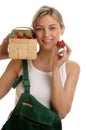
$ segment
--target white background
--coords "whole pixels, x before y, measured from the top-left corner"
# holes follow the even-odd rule
[[[87,112],[87,91],[86,89],[87,85],[86,80],[87,82],[87,75],[86,77],[87,71],[87,57],[86,59],[87,51],[86,47],[87,41],[87,16],[86,12],[87,9],[86,0],[30,0],[0,0],[0,43],[1,43],[4,37],[14,28],[20,26],[31,26],[32,17],[39,7],[43,5],[48,5],[53,6],[59,10],[62,13],[64,20],[66,28],[64,36],[62,38],[69,44],[72,49],[72,53],[70,59],[74,60],[80,64],[81,70],[79,79],[73,103],[71,111],[63,121],[63,130],[87,130],[86,120]],[[0,100],[0,129],[8,117],[10,111],[12,110],[14,106],[15,90],[12,89],[4,98]],[[0,63],[0,76],[1,76],[5,69],[9,60],[1,60]]]

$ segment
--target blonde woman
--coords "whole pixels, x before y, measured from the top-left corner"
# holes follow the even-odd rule
[[[80,67],[79,64],[74,61],[69,60],[69,59],[71,52],[71,48],[66,44],[66,48],[67,49],[62,51],[63,56],[60,58],[57,46],[56,45],[60,38],[64,33],[65,27],[62,16],[59,11],[52,7],[46,6],[42,6],[36,13],[32,21],[32,27],[36,36],[39,47],[39,50],[37,54],[37,59],[33,60],[28,60],[28,66],[30,81],[31,85],[30,92],[37,100],[45,106],[50,109],[50,104],[52,104],[52,106],[57,114],[59,115],[61,119],[66,117],[66,115],[70,112],[77,84],[80,71]],[[7,67],[7,68],[2,76],[1,75],[0,82],[0,99],[4,97],[10,90],[13,83],[16,79],[22,72],[22,61],[20,60],[11,60]],[[4,59],[8,58],[8,35],[3,41],[0,47],[0,59]],[[16,92],[16,102],[17,102],[21,94],[24,90],[22,84],[20,83],[17,88]]]

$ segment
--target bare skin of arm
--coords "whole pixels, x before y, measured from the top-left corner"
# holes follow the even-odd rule
[[[65,83],[64,88],[63,88],[61,80],[59,71],[57,67],[54,68],[52,78],[52,102],[54,107],[56,111],[60,116],[62,118],[64,118],[70,110],[71,108],[72,103],[74,96],[75,91],[77,82],[78,81],[78,77],[80,70],[80,68],[78,64],[72,61],[68,61],[70,62],[67,62],[66,66],[67,72],[67,78]]]
[[[18,76],[20,70],[22,66],[22,64],[21,60],[14,60],[10,61],[10,62],[7,67],[6,70],[0,79],[0,99],[4,97],[9,91],[11,89],[12,85]]]
[[[1,77],[0,78],[0,99],[4,97],[9,91],[11,89],[12,85],[18,76],[20,70],[22,66],[21,60],[11,60],[8,65],[5,71]],[[9,33],[4,39],[1,44],[0,47],[0,60],[9,59],[8,47],[9,41]]]

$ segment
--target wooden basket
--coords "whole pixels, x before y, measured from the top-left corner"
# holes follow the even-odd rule
[[[13,59],[36,59],[37,55],[37,40],[35,39],[23,39],[9,38],[9,57]]]
[[[37,40],[35,39],[21,38],[13,38],[9,37],[9,58],[16,59],[36,59],[37,57]]]

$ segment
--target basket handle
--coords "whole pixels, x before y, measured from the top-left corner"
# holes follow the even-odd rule
[[[21,30],[19,29],[23,30],[27,29],[28,30],[32,30],[32,28],[28,27],[17,27],[12,30]]]

